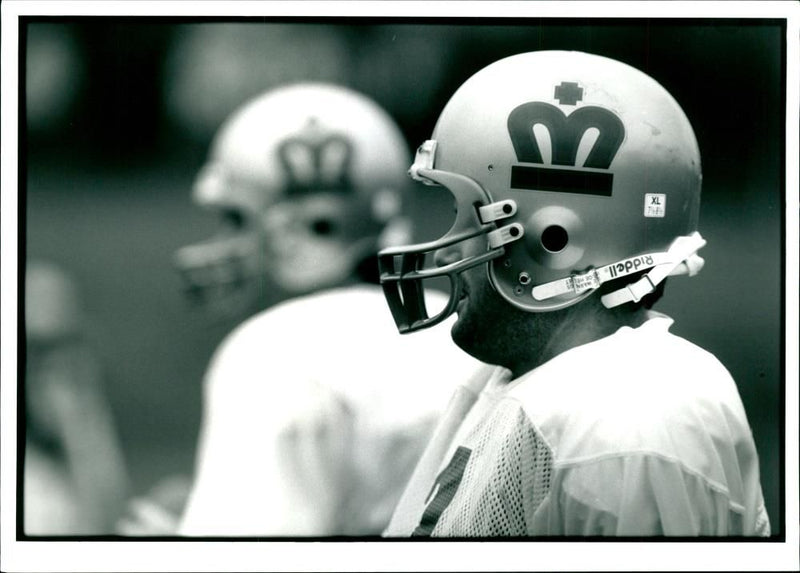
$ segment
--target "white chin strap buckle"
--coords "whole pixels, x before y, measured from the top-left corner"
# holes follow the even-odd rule
[[[690,235],[679,237],[674,241],[667,252],[645,254],[620,261],[581,274],[568,277],[533,287],[532,295],[537,300],[545,300],[559,295],[576,294],[595,289],[605,282],[616,279],[648,269],[652,269],[639,280],[623,288],[605,295],[600,299],[606,308],[612,308],[628,302],[636,302],[655,290],[656,286],[668,276],[685,274],[693,277],[701,270],[704,264],[703,259],[695,253],[707,243],[699,233],[695,232]]]

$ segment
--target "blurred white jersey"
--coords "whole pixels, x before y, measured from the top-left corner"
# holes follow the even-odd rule
[[[385,536],[425,535],[467,537],[518,536],[624,536],[769,535],[769,522],[763,503],[756,450],[737,387],[727,371],[710,353],[668,332],[672,319],[656,314],[638,328],[624,327],[609,337],[571,349],[514,381],[507,370],[498,367],[487,383],[462,385],[456,392],[393,517]]]
[[[200,438],[195,481],[178,533],[195,536],[290,536],[381,535],[453,389],[482,365],[455,347],[446,325],[416,336],[398,334],[380,286],[362,285],[320,293],[282,303],[251,318],[231,333],[214,355],[206,378],[204,418]]]

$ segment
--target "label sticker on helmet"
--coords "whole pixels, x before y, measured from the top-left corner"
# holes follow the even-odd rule
[[[579,293],[589,289],[594,289],[599,287],[602,282],[596,270],[594,270],[582,275],[574,275],[569,278],[571,288],[575,293]]]
[[[665,216],[666,194],[646,193],[644,200],[644,216],[650,218],[661,218]]]

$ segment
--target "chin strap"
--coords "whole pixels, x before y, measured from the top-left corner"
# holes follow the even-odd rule
[[[701,270],[705,261],[695,253],[707,243],[697,231],[690,235],[678,237],[666,252],[646,254],[607,265],[579,275],[575,275],[533,287],[533,297],[540,301],[564,294],[578,294],[587,290],[595,289],[605,282],[620,278],[650,268],[651,270],[638,281],[601,297],[602,302],[606,308],[612,308],[628,302],[638,302],[643,297],[652,292],[667,276],[684,274],[693,276]]]
[[[698,232],[686,236],[678,237],[670,247],[667,253],[667,261],[657,264],[645,275],[638,281],[616,291],[606,294],[600,298],[606,308],[612,308],[630,302],[637,302],[643,297],[652,292],[667,276],[686,274],[692,277],[701,270],[705,261],[695,253],[707,243]]]

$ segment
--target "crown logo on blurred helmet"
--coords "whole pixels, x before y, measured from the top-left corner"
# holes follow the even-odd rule
[[[325,191],[345,192],[353,188],[350,172],[353,153],[351,142],[343,134],[326,131],[320,127],[316,119],[312,118],[300,132],[293,136],[287,138],[278,146],[278,155],[286,176],[286,191],[288,195]]]
[[[524,165],[512,165],[511,188],[611,196],[614,176],[608,170],[624,138],[625,128],[619,117],[611,111],[597,106],[580,106],[568,115],[560,108],[566,106],[576,106],[583,97],[583,89],[575,82],[561,82],[554,90],[553,99],[558,100],[559,107],[550,103],[538,101],[524,103],[515,108],[508,117],[507,126],[519,162],[545,165],[534,131],[534,126],[541,125],[549,132],[551,148],[551,167],[535,167]],[[582,166],[576,165],[580,143],[587,131],[593,128],[597,130],[598,135]]]

